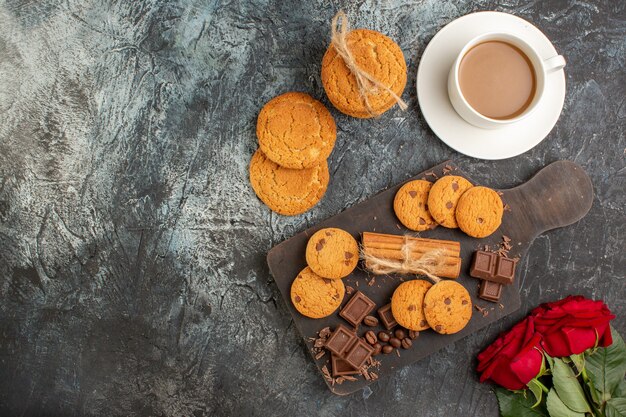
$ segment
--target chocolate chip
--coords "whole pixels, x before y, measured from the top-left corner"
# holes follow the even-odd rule
[[[382,347],[382,351],[384,354],[388,354],[392,353],[394,349],[393,348],[391,345],[386,345]]]
[[[378,325],[379,321],[376,317],[372,316],[366,316],[363,321],[363,322],[366,326],[373,327]]]
[[[400,339],[401,340],[405,338],[406,336],[405,331],[402,329],[396,329],[394,333],[396,338]]]
[[[409,191],[409,195],[413,198],[415,198],[417,196],[417,192],[415,191]]]
[[[323,278],[324,282],[327,284],[331,284],[332,282],[332,280],[327,278]]]
[[[409,338],[404,338],[403,340],[402,338],[401,344],[402,348],[406,349],[410,349],[408,348],[412,347],[412,340]]]
[[[374,347],[374,351],[373,351],[372,355],[376,355],[380,354],[382,349],[382,345],[380,343],[376,343],[372,346]]]
[[[453,207],[453,203],[449,201],[446,204],[446,208],[449,209],[451,209]]]
[[[378,333],[378,339],[382,342],[388,342],[390,339],[390,335],[387,333],[382,331]]]
[[[453,182],[452,181],[451,186],[453,190],[453,191],[457,191],[459,189],[459,185],[455,182]]]
[[[464,299],[463,301],[462,299],[462,305],[467,305],[468,303],[468,301]]]
[[[484,219],[479,217],[478,219],[477,217],[477,223],[482,224],[484,221]]]
[[[315,245],[316,251],[321,251],[323,248],[325,244],[325,239],[320,239],[316,245],[316,247]]]
[[[442,326],[440,325],[436,325],[435,328],[435,330],[439,332],[440,331],[442,330]]]
[[[426,326],[427,324],[428,323],[424,320],[421,320],[420,325],[422,327]]]
[[[333,233],[329,231],[327,231],[326,230],[325,235],[330,237],[331,235],[332,237]]]
[[[422,225],[426,224],[426,222],[421,216],[419,219],[419,224]]]
[[[376,334],[372,331],[370,330],[365,333],[365,338],[367,342],[371,345],[372,345],[376,344],[378,340],[377,339]]]
[[[424,206],[425,211],[426,210],[428,210],[428,206],[426,203]]]
[[[447,305],[449,305],[451,302],[450,298],[445,298],[444,303]]]
[[[301,297],[296,295],[295,297],[295,301],[298,303],[302,302],[301,301]]]
[[[355,255],[352,253],[347,251],[346,250],[344,254],[345,258],[346,259],[350,259]]]
[[[415,340],[418,336],[419,338],[419,333],[418,331],[410,330],[409,333],[409,338],[413,340]]]
[[[390,345],[391,345],[395,348],[397,348],[401,346],[401,342],[399,338],[394,337],[389,340]]]
[[[416,306],[412,304],[408,306],[408,311],[414,311],[416,310]]]

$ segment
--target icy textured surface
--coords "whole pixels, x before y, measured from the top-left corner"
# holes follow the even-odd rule
[[[256,198],[247,181],[248,161],[256,148],[255,123],[260,106],[277,94],[291,90],[305,91],[327,103],[320,81],[320,63],[329,38],[329,21],[339,6],[327,1],[280,2],[160,0],[110,2],[106,0],[0,0],[0,415],[113,415],[136,416],[181,415],[349,415],[496,416],[498,407],[490,386],[477,383],[474,357],[479,350],[536,304],[574,293],[604,299],[619,316],[614,325],[626,336],[625,258],[626,210],[626,4],[622,1],[486,1],[396,0],[356,3],[346,6],[356,25],[382,31],[400,43],[409,66],[409,81],[404,96],[411,106],[406,113],[395,108],[377,120],[356,120],[332,110],[338,126],[338,143],[330,159],[332,179],[324,200],[307,214],[289,219],[272,214]],[[591,175],[596,194],[591,212],[581,222],[538,238],[520,268],[523,306],[518,313],[414,365],[381,379],[364,392],[347,397],[331,396],[295,330],[265,264],[265,252],[279,241],[412,175],[451,157],[472,177],[487,185],[504,188],[516,185],[553,160],[570,159],[582,165]],[[532,21],[548,35],[568,61],[565,111],[549,138],[533,150],[510,161],[481,162],[455,153],[434,136],[419,113],[414,88],[418,61],[428,41],[443,25],[468,12],[493,9],[512,13]]]

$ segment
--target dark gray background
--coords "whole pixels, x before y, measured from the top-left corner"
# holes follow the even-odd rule
[[[404,97],[411,106],[406,113],[395,108],[376,120],[357,120],[331,110],[339,127],[336,147],[329,161],[332,178],[323,202],[304,215],[288,218],[272,214],[255,196],[248,183],[248,162],[256,146],[255,120],[261,106],[277,94],[292,90],[308,92],[328,105],[320,80],[320,62],[329,40],[329,20],[342,5],[330,1],[274,2],[167,0],[109,2],[104,0],[0,1],[0,415],[277,415],[496,416],[497,403],[489,385],[477,383],[474,355],[535,305],[574,293],[604,299],[619,317],[613,324],[626,335],[625,245],[626,3],[622,1],[585,2],[549,1],[403,1],[357,2],[346,7],[355,25],[382,31],[400,43],[410,69]],[[508,187],[521,183],[546,164],[559,159],[575,160],[590,173],[596,193],[591,211],[580,223],[539,237],[521,264],[522,309],[508,318],[347,398],[330,395],[294,328],[265,264],[265,253],[281,240],[447,158],[453,158],[469,175],[487,186]],[[477,10],[501,10],[527,19],[543,30],[568,61],[566,106],[556,127],[544,142],[522,156],[500,162],[477,161],[452,151],[434,136],[420,115],[414,90],[417,65],[427,43],[441,27],[458,17]]]

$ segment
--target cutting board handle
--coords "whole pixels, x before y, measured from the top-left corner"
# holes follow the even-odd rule
[[[582,167],[570,161],[557,161],[543,168],[525,183],[517,187],[504,191],[503,200],[515,201],[513,212],[518,231],[522,233],[527,232],[529,241],[543,232],[572,224],[584,217],[591,208],[593,199],[593,187],[590,179]]]

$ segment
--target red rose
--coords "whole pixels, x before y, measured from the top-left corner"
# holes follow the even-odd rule
[[[531,314],[535,321],[535,330],[542,335],[542,346],[549,355],[555,357],[561,357],[581,353],[597,345],[604,347],[609,346],[612,342],[611,333],[609,323],[615,317],[603,302],[590,300],[582,296],[571,296],[556,302],[543,304],[534,309]]]
[[[535,332],[534,323],[532,317],[528,317],[517,324],[508,332],[503,334],[493,343],[478,355],[478,365],[477,370],[481,372],[480,381],[490,380],[510,390],[517,390],[525,388],[529,381],[539,374],[543,359],[539,344],[541,336]]]

